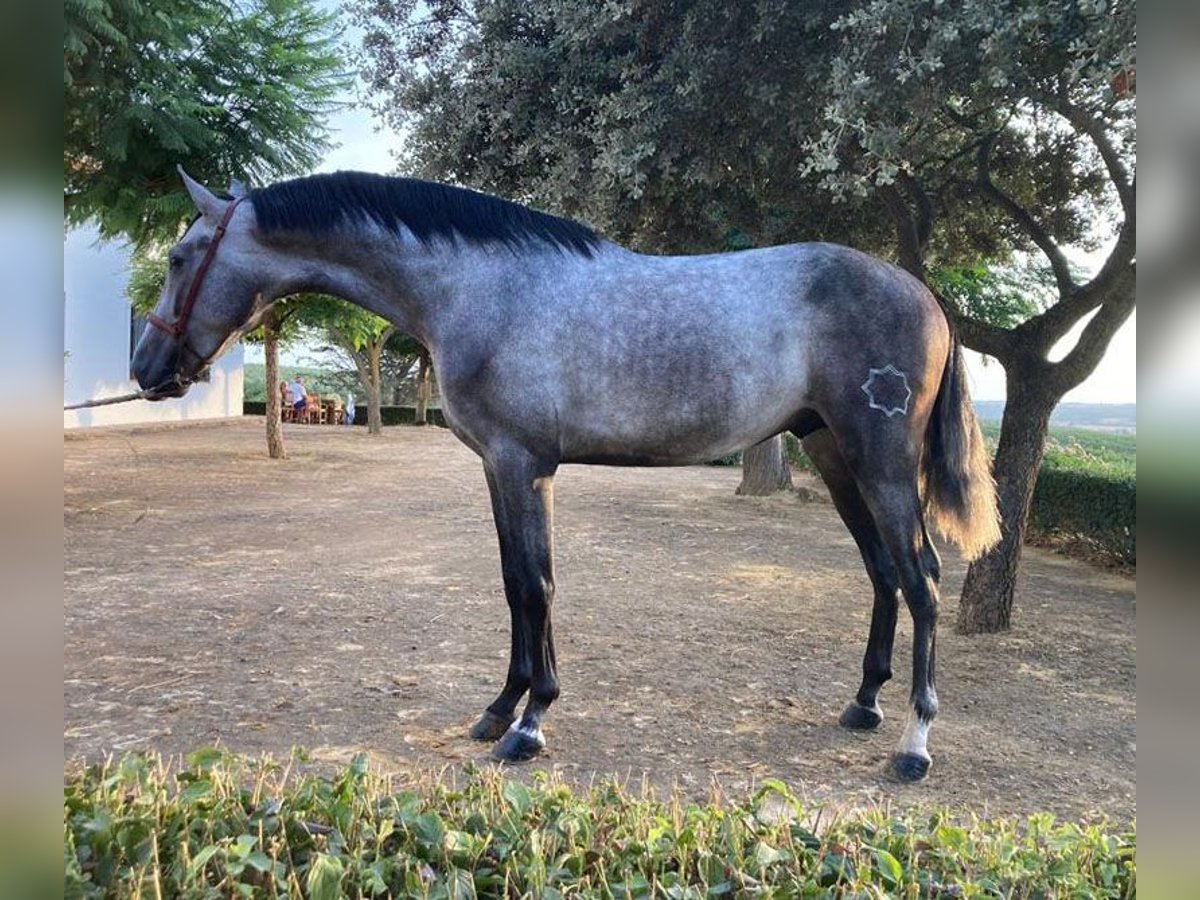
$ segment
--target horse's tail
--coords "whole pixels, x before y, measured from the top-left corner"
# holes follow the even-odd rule
[[[959,342],[954,338],[928,427],[923,463],[926,508],[939,532],[958,547],[967,561],[974,560],[1000,541],[1000,520],[991,463],[968,393],[965,367]]]

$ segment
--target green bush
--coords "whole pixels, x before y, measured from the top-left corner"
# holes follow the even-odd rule
[[[420,897],[540,898],[871,897],[1068,897],[1123,898],[1136,896],[1136,831],[1097,824],[1056,823],[1043,813],[1019,822],[938,813],[894,818],[880,810],[823,816],[804,807],[783,783],[770,779],[745,800],[697,805],[676,796],[663,800],[610,783],[579,791],[537,772],[532,786],[503,778],[496,769],[467,769],[457,784],[429,778],[400,790],[370,770],[363,754],[333,778],[297,774],[302,758],[283,766],[269,760],[245,761],[216,750],[202,750],[177,769],[156,758],[132,756],[70,776],[64,787],[64,898],[137,897]]]
[[[1136,479],[1130,476],[1055,465],[1052,461],[1042,467],[1037,479],[1030,512],[1030,525],[1039,531],[1082,538],[1102,553],[1121,563],[1136,564]]]
[[[1136,565],[1136,435],[1055,426],[1050,429],[1045,453],[1032,498],[1029,522],[1032,538],[1049,537],[1066,540],[1068,553],[1081,547],[1089,558],[1100,558],[1123,565]],[[982,426],[986,438],[993,451],[999,435],[999,423],[985,422]]]

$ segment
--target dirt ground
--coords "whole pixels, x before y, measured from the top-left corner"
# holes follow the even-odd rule
[[[964,565],[947,551],[937,677],[942,709],[929,741],[935,764],[926,783],[905,786],[887,775],[886,764],[901,731],[909,683],[911,627],[902,611],[894,680],[882,693],[885,722],[875,735],[850,734],[837,726],[837,715],[856,690],[871,607],[869,585],[852,541],[829,503],[806,492],[763,498],[735,497],[740,472],[734,468],[628,469],[570,466],[556,478],[557,638],[562,695],[547,720],[548,754],[520,772],[546,767],[584,784],[609,773],[705,796],[713,782],[733,793],[768,775],[786,780],[801,796],[842,804],[943,805],[990,814],[1021,814],[1043,808],[1073,819],[1103,813],[1124,821],[1135,814],[1135,583],[1032,548],[1025,555],[1013,632],[965,639],[952,631]],[[465,738],[466,728],[498,691],[507,663],[509,622],[480,462],[444,429],[393,428],[374,440],[361,429],[285,425],[289,461],[267,460],[261,419],[169,429],[105,429],[65,438],[65,753],[68,766],[128,749],[180,754],[215,742],[239,752],[285,754],[296,745],[333,764],[365,749],[381,767],[400,772],[486,761],[488,747]]]

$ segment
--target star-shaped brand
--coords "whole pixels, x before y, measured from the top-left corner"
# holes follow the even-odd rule
[[[860,387],[868,398],[870,408],[878,409],[890,418],[897,414],[907,414],[908,404],[912,394],[906,375],[889,364],[881,368],[870,368],[868,380]]]

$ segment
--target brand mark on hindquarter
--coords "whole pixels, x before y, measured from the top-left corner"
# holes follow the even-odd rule
[[[860,387],[869,399],[869,408],[878,409],[890,418],[897,414],[906,415],[912,392],[905,373],[897,369],[890,363],[881,368],[869,368],[869,377]]]

